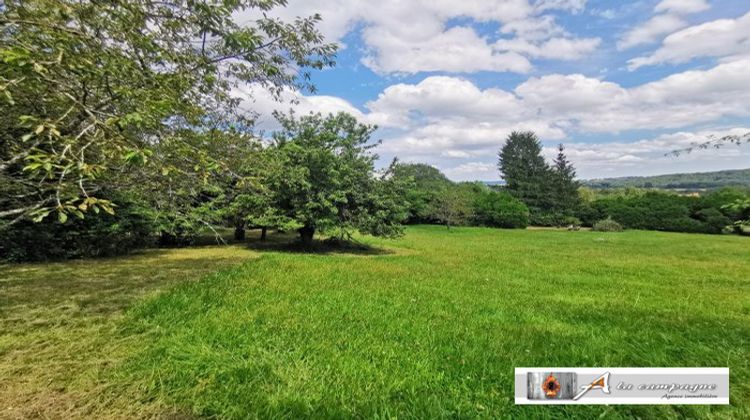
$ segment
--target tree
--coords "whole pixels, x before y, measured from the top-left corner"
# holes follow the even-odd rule
[[[558,149],[558,153],[554,161],[552,168],[552,173],[553,177],[552,184],[552,191],[554,199],[554,211],[564,216],[571,216],[580,205],[581,201],[578,191],[581,185],[576,179],[576,172],[571,162],[569,162],[565,153],[563,144],[559,144]]]
[[[159,172],[152,159],[154,149],[171,147],[175,155],[188,148],[182,140],[186,129],[199,131],[207,125],[249,127],[253,120],[236,112],[239,101],[230,94],[237,84],[250,84],[278,94],[287,87],[311,88],[308,71],[331,65],[336,46],[324,43],[315,26],[320,19],[318,15],[286,23],[260,12],[256,21],[241,25],[235,21],[236,13],[249,8],[264,12],[285,4],[285,0],[248,1],[151,1],[105,2],[54,0],[8,0],[0,8],[0,102],[4,103],[0,123],[0,219],[6,226],[30,217],[39,220],[53,213],[63,223],[71,214],[82,218],[88,210],[115,212],[111,197],[104,195],[103,184],[121,179],[121,174],[139,165]],[[217,164],[210,155],[200,152],[200,143],[191,166],[200,179]]]
[[[529,212],[527,206],[507,192],[503,191],[494,191],[486,189],[477,195],[473,203],[474,211],[474,217],[478,225],[491,227],[508,228],[525,228],[529,222]]]
[[[406,194],[406,198],[409,203],[409,213],[408,222],[413,223],[432,223],[437,221],[434,211],[437,198],[448,188],[453,184],[445,175],[436,168],[427,164],[413,163],[397,163],[394,168],[394,177],[401,179],[410,184]]]
[[[276,114],[283,129],[273,134],[273,143],[269,151],[284,171],[270,171],[266,184],[272,193],[271,206],[275,211],[275,223],[283,229],[297,229],[303,242],[310,243],[315,233],[320,232],[339,238],[349,238],[352,231],[379,236],[391,237],[402,234],[401,222],[407,217],[404,184],[392,176],[392,167],[382,175],[375,172],[374,163],[378,156],[370,152],[377,144],[368,144],[375,127],[361,124],[350,114],[341,113],[324,117],[317,113],[299,118]]]
[[[452,185],[441,192],[435,201],[433,210],[435,217],[449,229],[453,225],[463,225],[467,223],[472,214],[472,198],[468,191],[457,185]]]
[[[542,146],[537,136],[532,132],[514,132],[510,134],[500,152],[499,157],[498,167],[506,183],[506,187],[511,194],[525,203],[533,214],[539,214],[549,210],[553,207],[551,195],[551,172],[542,155]]]
[[[747,234],[750,227],[750,198],[739,198],[733,202],[722,207],[723,210],[729,211],[737,215],[736,221],[731,226],[735,233],[743,234]]]

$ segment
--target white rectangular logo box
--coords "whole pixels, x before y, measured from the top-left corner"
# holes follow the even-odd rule
[[[564,368],[547,367],[543,368],[515,368],[515,405],[547,404],[668,404],[725,405],[729,404],[729,368]]]

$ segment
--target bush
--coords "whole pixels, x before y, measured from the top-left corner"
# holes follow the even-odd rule
[[[559,227],[563,225],[566,216],[562,214],[556,213],[532,212],[530,216],[530,224],[534,226],[553,227]]]
[[[706,233],[722,233],[728,226],[732,224],[732,220],[725,216],[719,209],[713,208],[707,208],[700,210],[696,213],[696,217],[702,222],[702,230]]]
[[[598,210],[589,204],[582,204],[574,213],[577,218],[580,219],[582,225],[590,227],[598,220],[602,219],[602,216]]]
[[[608,219],[601,220],[597,222],[593,225],[593,230],[603,232],[620,232],[624,230],[621,224],[610,218],[606,218]]]
[[[526,205],[506,192],[502,192],[487,190],[478,194],[474,201],[474,211],[475,223],[484,226],[504,228],[525,228],[529,222],[529,211]]]
[[[120,255],[136,249],[151,245],[153,228],[151,221],[144,209],[131,203],[119,201],[114,215],[90,212],[82,219],[71,217],[64,224],[57,221],[54,213],[40,222],[22,221],[12,226],[0,230],[0,260],[12,262],[35,261]]]
[[[564,218],[564,227],[567,227],[580,228],[582,224],[581,220],[576,217],[572,216],[569,216]]]

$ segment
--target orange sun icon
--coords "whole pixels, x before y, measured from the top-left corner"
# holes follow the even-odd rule
[[[556,397],[561,387],[559,383],[555,377],[551,373],[542,384],[542,388],[547,398],[552,398]]]

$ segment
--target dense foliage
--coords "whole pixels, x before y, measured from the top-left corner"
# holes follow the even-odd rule
[[[394,165],[393,176],[411,184],[406,193],[406,198],[409,203],[408,223],[433,223],[438,222],[435,212],[435,205],[438,199],[453,183],[441,172],[437,168],[425,164],[415,163],[398,163]]]
[[[93,213],[84,218],[73,218],[62,224],[57,219],[47,218],[41,221],[22,220],[9,229],[0,230],[0,256],[7,261],[34,261],[71,258],[113,256],[153,244],[153,213],[148,209],[124,197],[113,194],[120,204],[113,215],[105,212]]]
[[[478,194],[474,202],[474,219],[477,224],[483,226],[505,228],[525,228],[529,223],[529,210],[525,204],[508,193],[504,191],[497,191],[486,189]]]
[[[252,113],[236,113],[238,102],[230,93],[238,83],[251,84],[278,93],[283,88],[308,86],[308,70],[329,66],[335,47],[324,43],[315,26],[320,17],[314,16],[287,23],[261,13],[286,3],[282,0],[256,1],[190,1],[156,2],[152,1],[104,2],[56,0],[6,1],[0,10],[0,98],[4,111],[0,117],[0,185],[4,188],[0,200],[0,223],[9,224],[52,216],[64,221],[70,216],[83,217],[89,210],[98,209],[112,213],[112,199],[103,192],[121,190],[119,179],[132,179],[134,165],[158,172],[163,168],[154,164],[157,151],[177,161],[189,158],[191,174],[199,181],[218,164],[210,154],[186,141],[186,133],[207,125],[247,127],[252,121]],[[254,9],[258,19],[241,25],[234,20],[235,13]]]
[[[605,232],[619,232],[623,231],[622,225],[611,218],[608,218],[595,222],[592,228],[594,231]]]
[[[163,246],[190,245],[201,232],[232,225],[237,239],[243,239],[246,227],[298,229],[303,240],[310,241],[317,230],[342,239],[355,231],[381,236],[398,236],[405,217],[405,181],[388,171],[375,173],[370,135],[375,128],[358,124],[352,115],[292,117],[278,116],[282,129],[267,138],[253,135],[253,111],[239,108],[232,89],[241,84],[279,95],[285,88],[313,88],[308,71],[331,65],[336,46],[324,43],[316,27],[319,15],[285,22],[265,13],[286,1],[73,2],[62,0],[6,1],[0,19],[0,97],[8,111],[0,115],[0,234],[5,238],[0,257],[13,260],[108,255],[157,241]],[[235,16],[242,11],[256,19],[239,23]]]
[[[635,229],[698,233],[723,233],[729,226],[746,219],[746,212],[731,205],[750,196],[747,191],[739,188],[726,188],[699,196],[691,195],[683,195],[662,191],[631,189],[615,190],[597,195],[585,205],[581,207],[579,214],[584,223],[590,225],[599,219],[612,218],[626,228]]]
[[[303,242],[311,242],[316,231],[340,238],[348,238],[353,231],[380,236],[396,236],[402,233],[402,223],[407,217],[406,202],[404,198],[404,185],[399,178],[391,176],[390,170],[383,174],[375,174],[374,163],[378,156],[370,152],[376,144],[368,144],[374,127],[361,124],[351,115],[342,113],[325,117],[318,115],[311,115],[300,118],[278,116],[283,128],[274,135],[274,142],[269,151],[284,170],[271,171],[266,182],[271,193],[270,206],[277,213],[276,225],[284,230],[297,229]]]
[[[527,205],[530,211],[530,224],[545,226],[560,226],[565,224],[566,219],[574,214],[578,209],[580,201],[577,191],[580,185],[576,178],[575,170],[565,154],[563,145],[559,145],[558,152],[552,166],[548,165],[542,155],[541,142],[533,132],[512,132],[499,152],[498,167],[506,183],[505,188],[515,197]]]

